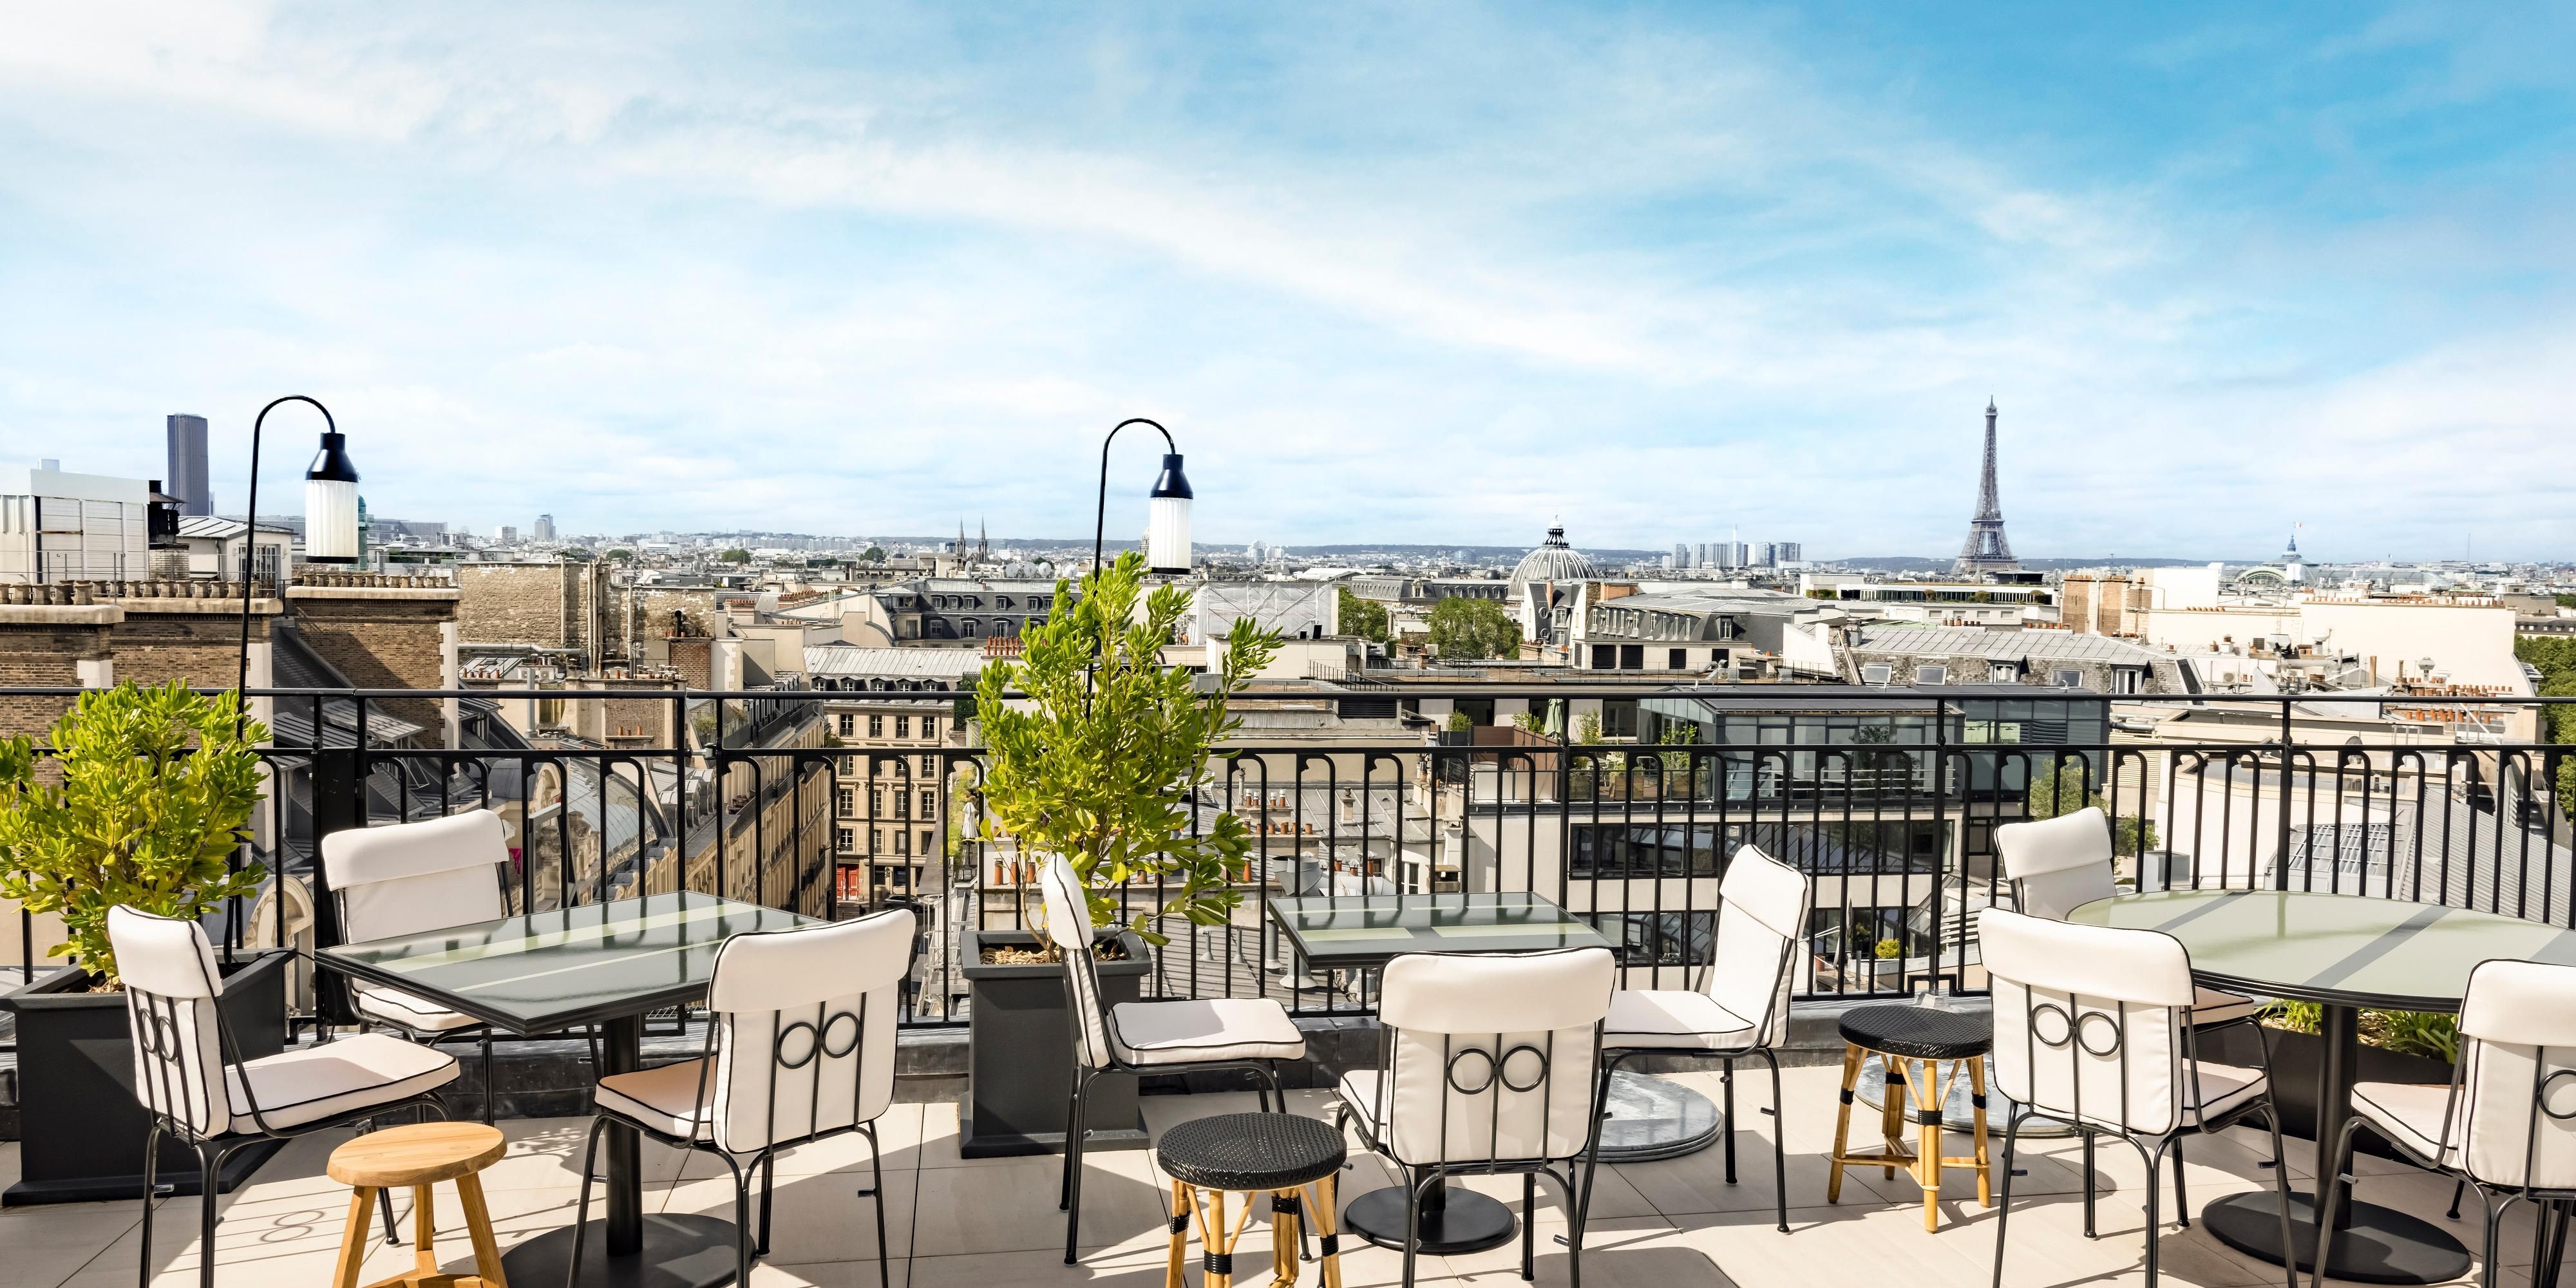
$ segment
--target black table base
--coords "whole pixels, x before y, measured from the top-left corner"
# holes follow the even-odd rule
[[[2350,1223],[2334,1237],[2326,1273],[2329,1278],[2376,1284],[2429,1285],[2457,1280],[2467,1272],[2471,1261],[2466,1247],[2439,1226],[2383,1205],[2345,1201],[2337,1214],[2350,1213]],[[2268,1189],[2225,1197],[2209,1203],[2200,1214],[2211,1234],[2230,1248],[2278,1265],[2288,1260],[2281,1246],[2276,1192]],[[2292,1194],[2291,1222],[2298,1267],[2303,1273],[2313,1269],[2316,1216],[2313,1200],[2306,1194]]]
[[[1510,1242],[1517,1233],[1516,1219],[1508,1206],[1480,1193],[1445,1184],[1427,1194],[1418,1224],[1420,1252],[1433,1255],[1463,1254],[1486,1250]],[[1350,1231],[1381,1247],[1401,1251],[1405,1240],[1405,1189],[1393,1185],[1360,1195],[1346,1206],[1343,1223]]]
[[[608,1255],[606,1221],[591,1220],[585,1240],[579,1284],[601,1288],[711,1288],[735,1282],[737,1263],[735,1224],[713,1216],[686,1214],[649,1214],[642,1217],[643,1245],[639,1253],[626,1256]],[[574,1232],[568,1227],[548,1232],[511,1248],[502,1256],[504,1274],[512,1284],[549,1286],[566,1283]]]

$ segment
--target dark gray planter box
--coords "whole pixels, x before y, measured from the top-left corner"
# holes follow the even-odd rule
[[[2271,1049],[2275,1101],[2282,1110],[2284,1135],[2314,1139],[2325,1046],[2321,1036],[2276,1029],[2265,1029]],[[2362,1043],[2357,1049],[2357,1082],[2450,1083],[2455,1066],[2435,1059],[2399,1053]],[[2218,1030],[2199,1041],[2202,1058],[2249,1068],[2261,1068],[2255,1033],[2243,1024]],[[2395,1159],[2399,1154],[2371,1131],[2356,1134],[2357,1151]]]
[[[90,994],[91,976],[68,966],[0,998],[15,1015],[21,1102],[21,1179],[0,1193],[0,1206],[140,1198],[143,1193],[144,1152],[151,1121],[132,1088],[134,1076],[126,997],[121,993]],[[290,952],[271,950],[222,967],[226,990],[218,1003],[243,1060],[255,1059],[283,1051],[287,1026],[284,980]],[[181,1195],[197,1194],[200,1182],[194,1156],[186,1147],[162,1149],[159,1181]],[[220,1187],[228,1193],[277,1150],[275,1144],[246,1147],[228,1158]]]
[[[1063,1149],[1074,1076],[1073,1030],[1061,964],[984,964],[984,946],[1037,947],[1038,937],[1027,931],[967,930],[960,935],[960,972],[970,987],[968,1103],[960,1113],[960,1152],[963,1157],[978,1158],[1056,1153]],[[1147,1145],[1133,1076],[1110,1073],[1094,1080],[1087,1097],[1086,1123],[1092,1128],[1085,1150],[1141,1149]],[[1131,932],[1118,933],[1127,958],[1097,963],[1105,1008],[1138,999],[1150,964],[1144,943]]]

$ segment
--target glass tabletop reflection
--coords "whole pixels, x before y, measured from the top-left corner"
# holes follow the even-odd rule
[[[816,924],[798,914],[693,892],[676,892],[582,906],[324,949],[316,954],[324,963],[361,979],[386,984],[515,1032],[532,1033],[658,1008],[704,994],[721,944],[733,935]]]
[[[1611,945],[1589,922],[1532,893],[1315,896],[1271,899],[1269,911],[1300,954],[1317,970],[1379,967],[1396,955],[1413,952],[1500,953]]]
[[[2195,973],[2219,985],[2265,995],[2331,1003],[2431,1011],[2457,1010],[2475,966],[2492,959],[2517,959],[2576,965],[2576,932],[2533,921],[2471,910],[2362,896],[2299,891],[2175,890],[2107,898],[2083,905],[2069,913],[2069,922],[2165,932],[2183,943]]]

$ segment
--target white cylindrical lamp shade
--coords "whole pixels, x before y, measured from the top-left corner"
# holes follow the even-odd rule
[[[1182,470],[1182,456],[1168,453],[1163,458],[1163,468],[1151,498],[1146,559],[1151,571],[1176,574],[1189,572],[1191,564],[1191,507],[1193,493]]]
[[[304,558],[312,562],[355,563],[359,556],[358,476],[344,451],[344,435],[327,431],[322,437],[322,446],[307,474],[305,515]]]

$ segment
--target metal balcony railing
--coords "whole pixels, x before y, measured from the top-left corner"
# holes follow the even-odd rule
[[[1621,949],[1629,987],[1699,987],[1713,958],[1718,884],[1736,850],[1754,844],[1807,872],[1815,900],[1797,990],[1803,998],[1901,995],[1922,989],[1983,990],[1974,913],[2012,898],[1993,855],[1996,826],[2097,802],[2111,815],[2124,883],[2335,891],[2476,908],[2576,928],[2576,746],[2548,735],[2576,699],[2477,697],[2474,721],[2426,721],[2423,696],[2113,696],[2034,686],[2029,694],[1781,685],[1652,688],[1566,683],[1542,686],[1392,685],[1368,690],[1417,705],[1467,697],[1544,712],[1561,729],[1590,702],[1634,703],[1634,739],[1585,745],[1516,729],[1223,746],[1190,795],[1197,826],[1232,812],[1253,830],[1254,850],[1232,878],[1243,904],[1225,926],[1167,925],[1146,986],[1155,996],[1275,996],[1302,1014],[1367,1013],[1371,981],[1313,974],[1291,956],[1266,915],[1269,899],[1380,878],[1407,892],[1535,891],[1592,918]],[[1005,837],[981,840],[981,751],[953,744],[840,746],[821,717],[834,692],[608,694],[547,691],[258,691],[258,700],[304,741],[263,750],[275,782],[240,858],[265,862],[290,885],[231,910],[222,928],[228,952],[336,934],[312,858],[319,833],[481,807],[500,813],[512,839],[513,906],[534,911],[685,887],[833,918],[894,904],[921,918],[924,949],[907,1003],[911,1023],[959,1023],[967,994],[957,960],[960,929],[1017,926],[1033,904],[1034,863]],[[528,701],[666,701],[679,746],[610,748],[518,733],[501,716]],[[1151,914],[1174,890],[1137,881],[1115,895],[1129,914]],[[12,958],[33,969],[38,928],[21,913]],[[62,700],[67,690],[7,689],[2,698]]]

